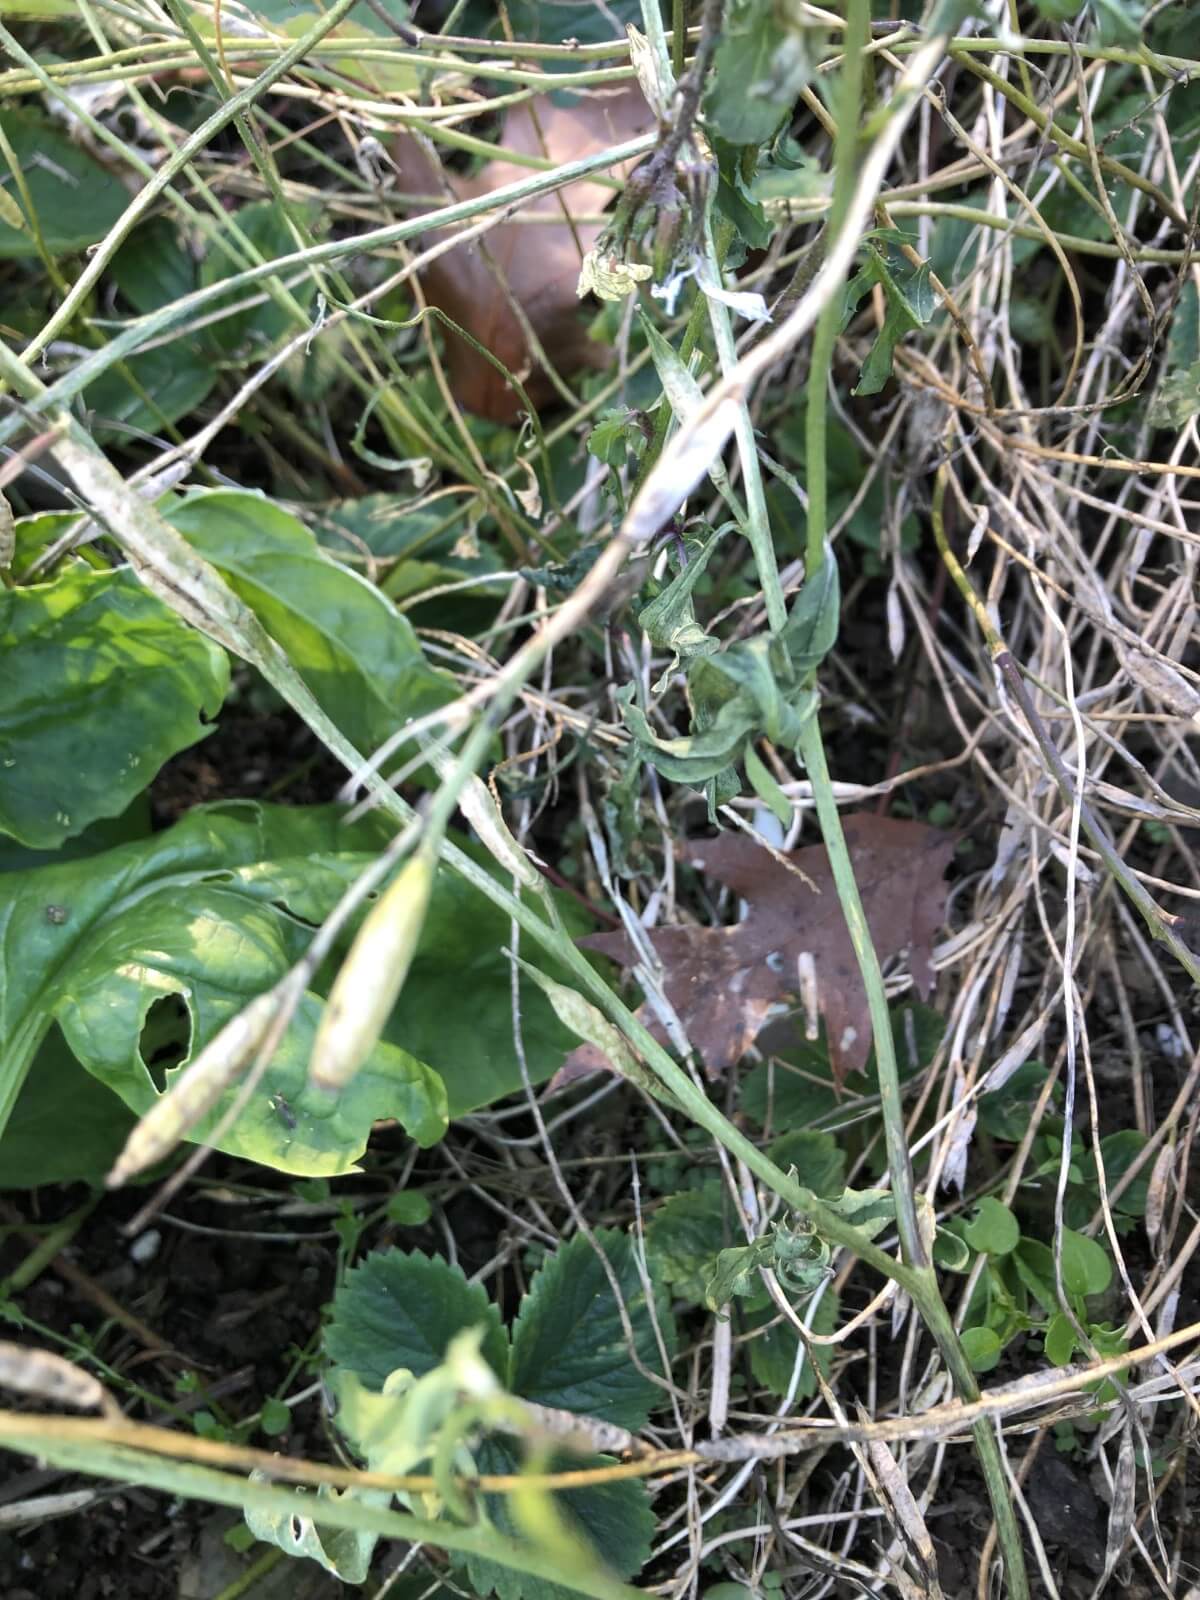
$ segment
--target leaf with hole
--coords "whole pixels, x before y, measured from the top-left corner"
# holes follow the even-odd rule
[[[385,833],[374,820],[348,827],[336,808],[295,808],[231,803],[195,810],[173,829],[83,860],[9,874],[0,899],[12,956],[0,976],[0,1125],[49,1026],[56,1021],[78,1062],[140,1115],[247,1001],[272,986],[308,948],[313,924],[325,916],[348,884],[377,854]],[[308,1055],[323,999],[310,989],[256,1093],[218,1147],[280,1170],[303,1174],[338,1174],[352,1169],[376,1120],[395,1117],[422,1145],[437,1142],[446,1127],[445,1092],[435,1072],[400,1047],[380,1044],[355,1082],[337,1100],[306,1090]],[[228,1096],[188,1137],[205,1138],[230,1101]]]

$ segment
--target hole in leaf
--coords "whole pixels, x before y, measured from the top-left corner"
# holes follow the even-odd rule
[[[182,995],[172,994],[155,1000],[148,1011],[139,1040],[139,1053],[158,1093],[165,1092],[167,1071],[179,1065],[189,1049],[191,1030],[190,1014]]]

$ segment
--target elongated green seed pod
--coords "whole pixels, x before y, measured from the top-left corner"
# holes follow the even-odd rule
[[[110,1188],[118,1187],[168,1154],[212,1108],[250,1062],[262,1042],[278,1010],[279,997],[275,988],[260,995],[229,1020],[135,1126],[106,1181]]]
[[[403,985],[422,930],[434,880],[434,856],[428,851],[419,851],[405,865],[365,919],[334,982],[315,1037],[309,1071],[308,1083],[332,1093],[340,1090],[350,1083],[376,1044]]]

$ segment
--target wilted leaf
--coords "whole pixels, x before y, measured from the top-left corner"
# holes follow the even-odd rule
[[[524,211],[563,219],[552,223],[505,222],[486,233],[486,244],[500,274],[557,370],[566,377],[583,367],[605,365],[611,352],[591,339],[575,292],[584,254],[595,245],[603,229],[600,223],[569,224],[567,216],[600,213],[614,196],[610,187],[591,179],[583,179],[525,203]],[[421,282],[426,298],[474,338],[523,383],[532,405],[547,405],[557,392],[543,369],[530,370],[533,357],[526,334],[505,290],[490,268],[478,243],[451,250],[423,272]],[[544,95],[510,110],[497,139],[505,151],[541,157],[560,163],[580,159],[650,129],[654,119],[639,91],[631,88],[610,96],[595,95],[563,107]],[[456,400],[468,409],[501,422],[513,421],[523,406],[519,395],[488,360],[449,329],[445,343],[449,379]],[[529,176],[530,168],[499,158],[466,180],[442,172],[414,137],[403,135],[392,147],[403,187],[418,193],[441,193],[447,180],[458,200],[481,196]]]
[[[769,852],[742,834],[724,834],[713,840],[689,842],[677,848],[681,859],[733,890],[749,906],[743,922],[720,928],[677,927],[660,929],[649,936],[665,969],[665,993],[712,1076],[738,1063],[774,1009],[797,990],[797,960],[805,951],[813,956],[834,1069],[839,1076],[865,1066],[872,1043],[867,1000],[824,846],[810,846],[789,854],[790,872]],[[942,877],[954,851],[954,836],[920,823],[862,814],[844,820],[846,839],[875,947],[883,961],[908,951],[915,987],[923,997],[932,989],[931,946],[944,915],[947,891]],[[637,959],[622,933],[605,933],[580,942],[628,967]]]

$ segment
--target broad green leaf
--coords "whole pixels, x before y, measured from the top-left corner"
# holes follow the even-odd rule
[[[217,383],[218,371],[196,342],[177,339],[170,344],[134,356],[121,365],[109,369],[83,390],[83,402],[92,416],[92,427],[96,437],[124,442],[131,431],[155,432],[185,416],[203,402]]]
[[[717,1256],[725,1244],[728,1236],[721,1186],[716,1180],[707,1180],[699,1189],[683,1191],[671,1197],[653,1213],[646,1230],[647,1251],[666,1282],[671,1285],[678,1296],[698,1306],[705,1304],[705,1290]]]
[[[1019,1225],[1011,1210],[993,1197],[987,1196],[980,1201],[972,1216],[964,1225],[962,1231],[968,1243],[978,1252],[997,1256],[1006,1255],[1016,1248],[1020,1235]]]
[[[1051,1249],[1040,1241],[1022,1237],[1017,1248],[1009,1257],[1021,1283],[1047,1314],[1054,1315],[1059,1309],[1055,1286],[1054,1260]]]
[[[453,1337],[468,1328],[483,1327],[482,1355],[502,1378],[509,1360],[508,1340],[498,1312],[481,1285],[468,1283],[460,1268],[440,1258],[390,1249],[373,1252],[350,1270],[334,1298],[331,1320],[325,1332],[325,1349],[332,1360],[353,1373],[366,1388],[381,1392],[390,1373],[401,1368],[420,1378],[440,1364]]]
[[[964,1352],[974,1372],[983,1373],[993,1370],[999,1361],[1003,1346],[1000,1338],[994,1330],[988,1327],[971,1327],[964,1329],[960,1337]]]
[[[726,16],[714,62],[714,76],[704,103],[707,124],[723,139],[734,145],[763,144],[773,135],[816,70],[815,50],[823,42],[823,30],[814,30],[799,0],[773,0],[769,5],[757,0],[733,0]]]
[[[0,1142],[0,1189],[25,1189],[53,1183],[86,1182],[99,1187],[122,1149],[136,1118],[124,1103],[97,1079],[83,1071],[56,1026],[49,1031],[35,1057]]]
[[[743,176],[741,162],[742,150],[717,137],[712,142],[718,162],[718,182],[715,202],[717,211],[733,225],[741,241],[752,249],[765,249],[770,242],[774,232],[774,224],[766,215],[761,199]]]
[[[1097,1241],[1066,1227],[1063,1231],[1061,1257],[1063,1288],[1071,1296],[1085,1296],[1104,1292],[1111,1282],[1113,1269],[1111,1260],[1107,1252]]]
[[[196,285],[196,262],[184,245],[173,222],[163,215],[144,222],[131,233],[114,256],[109,272],[123,296],[138,313],[147,314],[155,311],[192,291]],[[173,351],[179,347],[174,340],[168,348]]]
[[[738,1310],[738,1328],[754,1335],[748,1342],[751,1371],[754,1379],[771,1393],[782,1397],[788,1393],[800,1345],[799,1336],[772,1301],[760,1308]],[[829,1335],[836,1328],[839,1311],[839,1298],[831,1286],[826,1286],[810,1316],[802,1304],[798,1309],[806,1325],[816,1334]],[[800,1398],[810,1398],[816,1391],[816,1377],[806,1352],[802,1358],[800,1372],[795,1393]],[[834,1350],[829,1346],[814,1346],[818,1368],[827,1374]]]
[[[450,1117],[455,1118],[523,1089],[522,1069],[515,1047],[511,963],[505,952],[512,938],[509,916],[458,875],[443,867],[438,870],[437,883],[408,978],[383,1035],[435,1069],[445,1082]],[[521,975],[519,1024],[529,1078],[536,1086],[552,1077],[579,1040],[555,1017],[551,1003],[533,981]],[[570,897],[555,895],[561,918],[572,937],[589,932],[592,926]],[[557,981],[571,983],[570,974],[539,952],[538,966]],[[463,845],[486,870],[498,876],[501,871],[480,847]]]
[[[662,774],[673,781],[697,785],[720,773],[737,758],[757,722],[756,709],[746,696],[739,696],[723,705],[709,727],[689,736],[666,739],[659,737],[640,708],[631,703],[621,703],[622,715],[648,761]]]
[[[313,1517],[304,1517],[263,1509],[249,1502],[244,1513],[247,1525],[257,1540],[279,1547],[289,1556],[312,1559],[344,1583],[358,1585],[365,1583],[377,1538],[376,1534],[320,1525],[320,1502],[341,1500],[354,1491],[340,1491],[322,1483],[314,1495],[303,1489],[297,1491],[312,1498]],[[383,1506],[390,1503],[390,1496],[374,1491],[361,1497]],[[255,1474],[251,1478],[258,1481],[268,1481],[265,1474]]]
[[[1122,46],[1136,46],[1140,41],[1142,27],[1146,11],[1144,0],[1092,0],[1097,22],[1096,34],[1098,43],[1103,47]]]
[[[554,1505],[603,1565],[619,1578],[632,1578],[650,1556],[656,1522],[645,1485],[638,1480],[623,1480],[554,1494]],[[465,1564],[473,1591],[482,1597],[494,1593],[498,1600],[578,1600],[576,1591],[472,1555]],[[475,1451],[479,1471],[489,1474],[511,1474],[521,1471],[520,1446],[510,1438],[492,1435]],[[493,1526],[512,1537],[522,1539],[504,1495],[483,1496],[485,1512]],[[544,1470],[565,1471],[612,1465],[611,1457],[554,1455]]]
[[[204,557],[217,567],[287,653],[328,714],[359,748],[370,752],[406,721],[450,700],[455,692],[451,681],[428,666],[411,624],[363,577],[331,560],[319,547],[310,529],[264,497],[249,492],[220,490],[193,494],[167,508],[168,519]]]
[[[128,571],[97,572],[75,562],[47,582],[0,591],[0,830],[28,845],[52,849],[97,819],[121,814],[170,756],[205,737],[204,717],[216,717],[229,682],[226,652],[187,626]]]
[[[662,1368],[656,1326],[669,1352],[673,1345],[673,1325],[665,1295],[658,1295],[653,1309],[648,1302],[631,1239],[617,1230],[596,1230],[592,1237],[604,1252],[608,1271],[588,1238],[577,1234],[550,1257],[534,1277],[513,1324],[509,1388],[524,1399],[600,1418],[630,1429],[641,1428],[662,1391],[634,1365],[626,1340],[620,1308],[610,1283],[610,1271],[618,1285],[641,1366],[653,1373]]]
[[[270,298],[209,325],[205,335],[227,357],[248,361],[258,358],[288,334],[300,331],[300,324],[283,307]],[[279,206],[273,201],[262,201],[241,207],[237,212],[237,226],[266,262],[293,252],[298,248],[295,236]],[[206,287],[222,282],[255,262],[247,251],[242,261],[211,244],[199,268],[199,286]],[[308,277],[289,283],[290,293],[303,309],[309,307],[315,292],[314,280]],[[315,218],[315,210],[301,208],[298,213],[311,225]]]
[[[58,124],[34,112],[5,107],[4,128],[22,171],[44,244],[53,256],[79,251],[103,238],[125,209],[130,197],[119,177],[96,160]],[[36,258],[39,252],[35,232],[29,227],[18,229],[0,219],[0,259]],[[6,163],[0,163],[0,182],[24,214],[24,202],[15,187]]]
[[[350,880],[378,854],[382,830],[373,821],[347,828],[336,808],[292,808],[232,803],[195,810],[167,832],[82,860],[9,874],[0,890],[0,919],[10,956],[0,976],[0,1120],[6,1113],[46,1030],[56,1020],[79,1062],[140,1115],[161,1091],[142,1053],[143,1043],[179,1040],[183,1060],[161,1074],[169,1085],[230,1017],[280,978],[309,945],[312,924],[324,918]],[[446,1126],[444,1090],[435,1072],[400,1048],[379,1045],[354,1083],[337,1100],[306,1091],[308,1055],[322,1000],[309,992],[257,1092],[219,1148],[282,1170],[312,1176],[350,1171],[376,1120],[395,1116],[422,1145],[437,1141]],[[189,1136],[206,1136],[228,1100]]]
[[[639,415],[624,407],[604,411],[587,436],[587,450],[594,457],[620,470],[624,466],[629,455],[638,456],[646,441],[638,420]]]
[[[934,1265],[956,1272],[965,1271],[970,1264],[971,1254],[967,1245],[958,1234],[946,1228],[938,1226],[935,1232],[931,1252]],[[919,1201],[919,1206],[923,1205],[924,1201]]]
[[[1076,1345],[1076,1334],[1070,1319],[1060,1311],[1051,1319],[1044,1336],[1044,1352],[1047,1358],[1053,1365],[1063,1366],[1070,1362]]]

